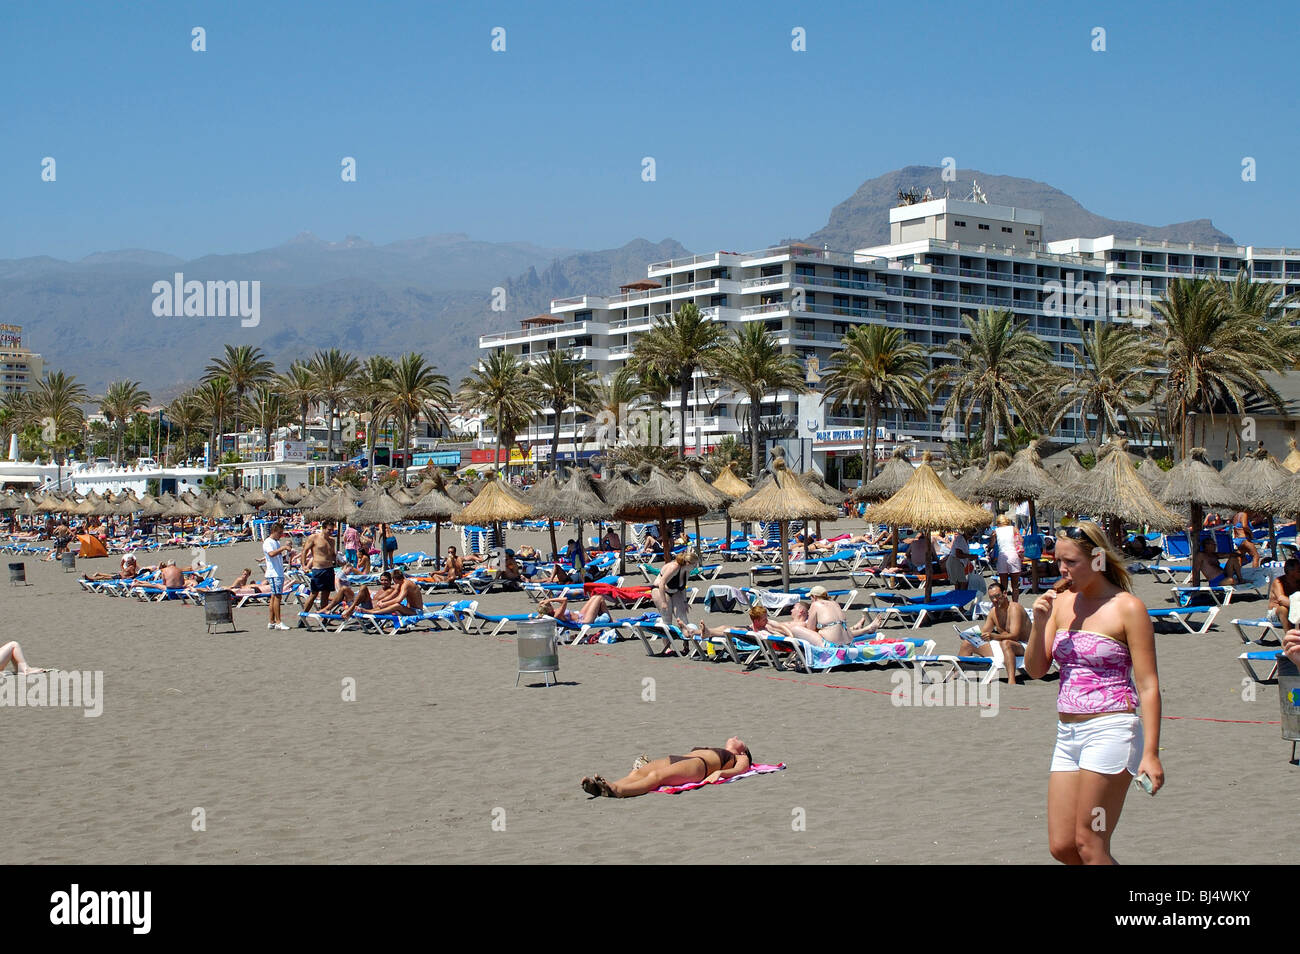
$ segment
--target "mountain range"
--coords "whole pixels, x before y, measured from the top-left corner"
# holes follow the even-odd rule
[[[162,252],[134,249],[95,253],[73,263],[44,256],[0,261],[0,322],[24,326],[24,345],[43,354],[47,367],[71,372],[94,393],[121,377],[140,381],[157,401],[167,400],[197,380],[206,364],[227,343],[256,345],[280,367],[323,348],[338,347],[362,355],[419,350],[430,356],[455,385],[477,359],[479,335],[517,328],[520,320],[548,310],[551,299],[584,294],[613,295],[620,284],[645,277],[648,263],[693,254],[677,241],[635,239],[620,247],[596,251],[541,247],[525,242],[485,242],[463,234],[441,234],[377,245],[353,235],[332,243],[305,232],[274,248],[184,260]],[[991,203],[1042,210],[1046,239],[1105,235],[1185,242],[1236,244],[1206,218],[1160,227],[1109,219],[1089,211],[1059,189],[1033,180],[956,169],[956,182],[944,181],[940,167],[910,166],[868,180],[831,211],[827,225],[802,241],[845,251],[888,243],[888,209],[896,205],[899,191],[913,189],[963,198],[977,179]],[[152,284],[171,280],[178,271],[188,281],[260,280],[262,318],[256,327],[242,328],[238,318],[154,317]],[[492,310],[501,295],[503,288],[505,310]]]

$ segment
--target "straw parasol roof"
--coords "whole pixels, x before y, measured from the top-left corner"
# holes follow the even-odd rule
[[[362,526],[394,522],[404,519],[407,515],[410,505],[403,504],[387,493],[383,493],[365,503],[347,518],[349,523],[356,526]]]
[[[1187,513],[1193,506],[1206,507],[1237,507],[1240,502],[1240,493],[1232,489],[1222,480],[1221,475],[1208,462],[1206,449],[1198,447],[1191,449],[1188,456],[1174,466],[1164,477],[1163,486],[1158,495],[1162,503]]]
[[[706,512],[717,511],[731,502],[731,497],[710,484],[700,475],[697,460],[688,461],[687,474],[678,482],[680,487],[706,507]]]
[[[788,468],[782,456],[776,455],[771,463],[772,475],[748,496],[732,505],[730,511],[734,519],[744,520],[789,522],[795,520],[835,520],[841,516],[840,510],[815,498]]]
[[[1145,451],[1145,455],[1138,469],[1139,475],[1155,496],[1160,497],[1168,479],[1165,471],[1161,469],[1158,463],[1152,455],[1152,448],[1148,446]]]
[[[597,522],[612,519],[615,511],[615,506],[601,498],[589,475],[575,467],[569,477],[554,493],[547,511],[538,515],[574,522]]]
[[[932,455],[927,450],[922,457],[922,461],[906,484],[886,500],[868,507],[863,518],[872,523],[881,523],[893,526],[908,526],[918,530],[972,530],[988,526],[990,519],[989,511],[963,501],[943,484],[931,465]]]
[[[169,519],[180,518],[191,516],[199,516],[201,512],[184,500],[177,498],[169,502],[162,511],[159,516]]]
[[[617,504],[614,516],[620,520],[644,522],[658,521],[663,523],[667,520],[700,515],[706,512],[705,506],[689,494],[659,468],[652,468],[648,478],[644,483],[636,486],[631,494]]]
[[[1292,475],[1261,443],[1256,451],[1246,456],[1232,476],[1231,486],[1237,490],[1237,497],[1247,510],[1258,511],[1267,510],[1273,493]]]
[[[1297,442],[1295,438],[1288,438],[1289,453],[1282,463],[1285,468],[1293,473],[1300,472],[1300,449],[1297,448]]]
[[[1172,530],[1181,528],[1183,519],[1170,510],[1153,495],[1142,480],[1125,452],[1100,455],[1096,466],[1083,477],[1047,495],[1040,501],[1041,505],[1097,517],[1111,517],[1157,529]],[[1113,443],[1126,443],[1119,439]]]
[[[1065,449],[1042,459],[1042,464],[1045,470],[1061,484],[1068,483],[1088,473],[1071,450]]]
[[[1036,440],[989,474],[981,476],[977,489],[981,499],[1013,501],[1035,500],[1054,489],[1057,484],[1056,480],[1043,468],[1038,449],[1040,442]],[[994,457],[1001,464],[1006,455],[995,454],[990,460],[990,467],[994,466]]]
[[[713,487],[733,499],[738,499],[746,494],[752,489],[749,484],[735,474],[729,462],[719,474],[712,483]]]
[[[127,516],[141,512],[145,509],[143,503],[134,499],[129,495],[124,494],[121,499],[114,504],[114,513]]]
[[[907,458],[903,445],[896,446],[890,459],[877,475],[867,483],[858,487],[850,498],[855,502],[870,502],[883,500],[898,492],[913,476],[915,469]]]
[[[390,496],[401,505],[406,506],[410,506],[416,501],[417,497],[412,495],[408,489],[400,485],[393,488],[390,492]]]
[[[253,489],[244,493],[242,498],[244,502],[257,509],[262,509],[270,502],[270,498],[260,489]]]
[[[314,506],[307,512],[307,516],[320,520],[351,521],[355,516],[358,509],[354,496],[354,492],[350,489],[340,489],[329,495],[325,501]]]
[[[19,502],[17,509],[17,513],[21,516],[32,516],[38,512],[38,503],[29,497],[23,497]]]
[[[407,513],[408,517],[414,519],[429,519],[441,521],[447,519],[461,507],[461,506],[440,490],[435,485],[412,505]]]
[[[825,482],[821,474],[811,469],[800,475],[800,479],[810,494],[822,502],[838,508],[847,498],[847,494],[830,487]]]
[[[453,523],[464,525],[485,525],[524,519],[532,515],[533,509],[529,504],[510,493],[501,480],[492,480],[487,483],[473,500],[451,518]]]
[[[464,484],[454,484],[446,489],[446,493],[450,498],[463,505],[470,503],[475,498],[475,493],[471,488]]]

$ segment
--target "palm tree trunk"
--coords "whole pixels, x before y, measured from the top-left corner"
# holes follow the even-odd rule
[[[404,425],[403,432],[403,457],[402,484],[405,485],[407,480],[407,474],[411,458],[410,443],[410,434],[411,420],[409,415],[403,415],[403,421]]]
[[[552,464],[555,475],[558,481],[560,475],[559,450],[559,443],[561,427],[561,414],[559,406],[560,402],[556,399],[554,409],[555,419],[553,430],[551,446]],[[575,465],[576,463],[576,449],[575,451]]]
[[[761,395],[756,396],[751,392],[750,397],[751,406],[750,413],[751,433],[750,437],[751,447],[751,471],[752,479],[756,479],[761,466],[761,454],[759,428],[759,417],[758,410],[761,403]]]
[[[687,366],[680,382],[681,392],[679,403],[679,419],[680,429],[679,458],[684,460],[686,455],[685,451],[686,443],[686,416],[689,385],[692,379],[693,368]]]
[[[301,413],[300,440],[306,442],[306,436],[307,420],[310,401],[304,400],[301,404]]]
[[[869,400],[864,419],[864,458],[863,465],[864,483],[869,482],[874,476],[874,467],[876,456],[876,427],[878,418],[876,405]]]

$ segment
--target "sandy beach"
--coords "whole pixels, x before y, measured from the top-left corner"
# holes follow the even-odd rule
[[[206,635],[201,609],[181,603],[150,604],[85,594],[59,565],[26,559],[29,586],[3,589],[3,638],[19,640],[33,665],[104,672],[102,716],[89,719],[72,707],[4,709],[10,829],[29,834],[4,839],[3,863],[491,863],[495,862],[1048,863],[1044,800],[1055,729],[1055,679],[999,689],[997,716],[982,719],[977,708],[895,707],[889,670],[861,669],[806,675],[646,655],[639,642],[561,648],[560,686],[515,686],[515,639],[441,631],[386,638],[355,633],[267,632],[265,608],[236,610],[237,633]],[[1121,862],[1247,864],[1286,863],[1300,828],[1290,807],[1300,774],[1279,731],[1278,689],[1257,686],[1253,702],[1243,698],[1242,645],[1227,620],[1263,613],[1257,598],[1235,600],[1207,635],[1159,633],[1157,645],[1165,713],[1161,745],[1168,786],[1155,798],[1130,793],[1113,848]],[[589,799],[577,785],[583,774],[623,775],[638,754],[659,755],[722,742],[733,734],[743,737],[759,762],[785,762],[786,771],[677,795],[654,794],[631,800]],[[224,581],[256,562],[256,543],[209,550]],[[523,593],[486,596],[492,612],[522,612],[533,605]],[[1152,606],[1169,606],[1170,588],[1139,575],[1138,594]],[[919,630],[951,653],[958,642],[949,622]],[[741,625],[741,613],[707,615],[697,602],[692,617]],[[402,536],[402,550],[433,548],[433,535]],[[519,532],[509,542],[546,546],[544,534]],[[83,561],[84,571],[113,571],[117,560]],[[745,581],[746,564],[735,563],[719,581]],[[355,680],[355,701],[344,701],[346,680]],[[844,576],[821,576],[817,582],[848,584]],[[207,830],[192,830],[198,808]],[[186,550],[163,552],[186,563]]]

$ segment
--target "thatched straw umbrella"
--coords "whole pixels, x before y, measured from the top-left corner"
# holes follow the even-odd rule
[[[786,547],[788,522],[796,520],[836,520],[842,514],[838,509],[822,502],[811,495],[796,475],[789,471],[782,455],[776,452],[771,463],[772,479],[746,498],[732,505],[733,514],[741,520],[777,520],[778,526],[783,591],[789,592],[789,565]]]
[[[407,516],[413,519],[432,519],[435,524],[435,567],[441,567],[441,544],[440,540],[441,522],[449,519],[461,506],[444,493],[439,482],[431,481],[432,487],[416,501],[407,512]]]
[[[1019,451],[1007,466],[982,479],[979,485],[979,492],[982,498],[997,501],[1028,501],[1031,533],[1039,533],[1037,507],[1037,500],[1057,487],[1056,480],[1043,468],[1038,449],[1042,440],[1035,440],[1027,447]],[[1034,558],[1030,563],[1031,591],[1038,592],[1039,561]]]
[[[1238,507],[1242,496],[1223,482],[1219,473],[1208,462],[1205,448],[1196,447],[1167,473],[1159,498],[1166,505],[1188,513],[1190,517],[1187,535],[1193,566],[1193,584],[1199,584],[1199,572],[1195,567],[1195,558],[1199,545],[1200,532],[1204,524],[1204,507]]]
[[[462,505],[466,505],[473,501],[476,492],[467,485],[463,483],[456,483],[446,488],[445,493],[453,500]]]
[[[1265,512],[1269,520],[1269,546],[1276,551],[1274,512],[1270,505],[1273,494],[1290,478],[1291,474],[1279,461],[1268,452],[1261,442],[1256,451],[1246,456],[1232,476],[1231,486],[1237,489],[1245,511]]]
[[[560,487],[556,471],[550,471],[528,488],[526,498],[533,511],[535,517],[547,519],[552,556],[557,560],[559,551],[556,533],[555,520],[564,518],[552,514],[555,497]]]
[[[1293,473],[1300,472],[1300,449],[1297,448],[1297,442],[1295,438],[1288,438],[1289,452],[1282,463],[1287,470]]]
[[[1106,453],[1099,456],[1097,465],[1082,478],[1045,496],[1039,503],[1074,513],[1087,513],[1101,520],[1110,519],[1110,537],[1118,543],[1122,522],[1128,522],[1164,530],[1179,529],[1183,520],[1153,496],[1137,473],[1127,453]],[[1127,443],[1120,438],[1111,443]]]
[[[615,507],[603,498],[588,472],[576,465],[570,470],[568,479],[556,490],[555,497],[556,506],[551,511],[560,519],[575,523],[578,543],[578,554],[575,558],[575,568],[581,571],[582,537],[583,523],[590,522],[599,525],[613,518]]]
[[[630,470],[625,466],[621,466],[601,479],[599,490],[601,496],[614,510],[616,520],[618,507],[633,496],[638,486],[630,480]],[[626,575],[626,520],[620,519],[620,539],[618,575]]]
[[[1042,458],[1042,464],[1045,470],[1061,485],[1069,483],[1088,473],[1071,449],[1066,449]]]
[[[887,500],[868,507],[864,515],[869,521],[896,526],[909,526],[923,534],[925,542],[925,597],[928,602],[932,592],[932,574],[928,572],[930,558],[929,549],[931,532],[935,530],[974,530],[988,526],[989,516],[987,511],[961,500],[944,485],[931,466],[932,454],[927,450],[922,457],[922,461],[906,484]]]
[[[722,506],[725,517],[724,557],[730,555],[732,528],[731,505],[737,500],[742,498],[752,490],[749,484],[735,474],[729,462],[713,481],[711,485],[727,497],[727,502]]]
[[[381,492],[378,496],[366,502],[347,521],[354,526],[370,526],[382,523],[386,525],[403,519],[408,515],[409,506],[400,502],[387,492]]]
[[[705,513],[719,511],[730,503],[730,498],[707,482],[698,472],[702,462],[697,458],[687,459],[687,472],[679,482],[679,486],[706,507]],[[695,515],[694,521],[697,549],[701,548],[703,539],[699,522],[699,516]]]
[[[672,540],[669,527],[670,520],[699,515],[706,512],[706,506],[689,494],[660,469],[653,467],[646,482],[636,487],[633,492],[615,505],[614,517],[623,521],[646,522],[656,522],[660,527],[663,560],[667,564],[672,558]]]
[[[494,537],[504,542],[500,527],[500,523],[525,519],[533,515],[532,506],[509,491],[502,480],[494,479],[487,482],[483,488],[468,505],[452,517],[452,522],[461,525],[491,525],[495,529]]]
[[[358,509],[355,493],[351,488],[345,489],[341,488],[326,496],[323,501],[315,504],[306,512],[306,516],[319,520],[333,520],[340,525],[354,519]],[[305,497],[302,502],[307,502]]]
[[[417,498],[411,494],[409,490],[402,486],[398,485],[388,492],[392,498],[400,504],[404,506],[409,506],[413,504]]]
[[[861,484],[851,495],[852,501],[870,503],[883,501],[894,495],[905,486],[915,473],[915,468],[906,455],[906,449],[901,445],[897,445],[894,450],[890,459],[877,475],[868,482]],[[896,566],[900,533],[897,526],[889,525],[889,552],[884,564],[890,567]]]
[[[810,494],[820,501],[838,509],[842,508],[849,494],[830,487],[825,482],[821,474],[812,468],[800,475],[800,479]],[[817,537],[821,537],[820,521],[817,521],[816,529]]]
[[[960,491],[955,488],[950,488],[954,493],[971,503],[979,503],[987,501],[1000,505],[1002,499],[991,496],[983,489],[996,476],[1010,467],[1012,459],[1005,451],[994,451],[980,470],[965,483]],[[995,511],[999,508],[995,505]]]

